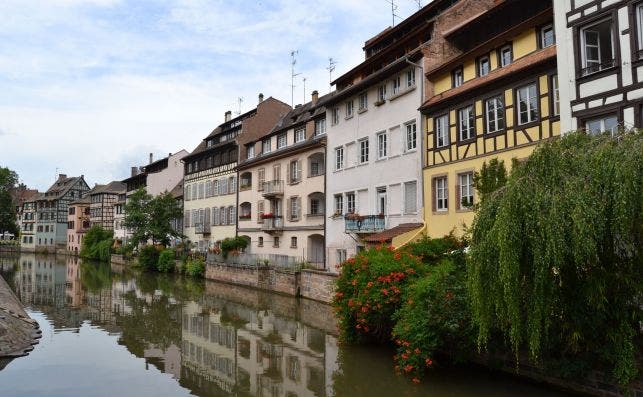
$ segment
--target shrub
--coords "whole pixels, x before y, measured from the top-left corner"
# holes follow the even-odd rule
[[[90,259],[94,259],[104,261],[108,261],[110,260],[113,232],[104,229],[97,225],[93,225],[84,236],[80,252],[80,256]]]
[[[199,258],[193,259],[188,261],[186,265],[185,270],[186,274],[192,277],[204,277],[205,273],[205,264],[203,260]]]
[[[412,377],[414,382],[418,382],[423,376],[426,368],[432,366],[437,353],[453,362],[462,361],[474,350],[474,334],[471,322],[466,285],[466,272],[461,253],[456,253],[450,258],[442,259],[439,264],[432,266],[427,275],[414,282],[404,294],[404,302],[394,317],[396,321],[393,333],[397,347],[397,353],[394,358],[396,362],[396,371]]]
[[[138,257],[138,262],[140,267],[146,271],[155,270],[158,262],[159,256],[159,250],[155,246],[151,245],[145,245],[140,249]]]
[[[231,238],[225,238],[220,244],[221,251],[224,258],[227,258],[228,253],[241,250],[246,248],[248,244],[248,239],[241,237],[235,237]]]
[[[174,260],[175,256],[174,250],[170,249],[164,249],[159,255],[157,265],[156,267],[159,272],[165,273],[170,272],[174,270],[175,264]]]

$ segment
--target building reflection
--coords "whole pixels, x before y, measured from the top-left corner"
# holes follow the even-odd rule
[[[238,395],[298,397],[332,395],[332,377],[337,361],[337,342],[330,329],[318,329],[314,320],[300,321],[294,319],[306,317],[296,300],[226,285],[198,282],[191,280],[152,275],[134,275],[120,268],[114,269],[104,264],[85,263],[77,258],[22,254],[13,278],[17,293],[26,305],[47,315],[57,332],[78,332],[84,322],[119,337],[118,342],[134,355],[145,359],[146,364],[166,373],[197,395]],[[331,316],[329,309],[320,304],[321,316]]]

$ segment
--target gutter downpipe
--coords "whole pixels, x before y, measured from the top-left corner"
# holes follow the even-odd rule
[[[420,129],[421,133],[420,146],[420,157],[421,161],[420,170],[420,199],[420,203],[423,210],[422,213],[422,223],[424,223],[424,229],[428,231],[428,226],[426,223],[426,212],[424,196],[424,176],[425,154],[424,150],[425,132],[425,118],[419,108],[420,116]],[[423,65],[415,63],[409,60],[408,55],[405,58],[406,63],[420,69],[421,74],[420,99],[420,108],[425,100],[424,99],[425,78]]]

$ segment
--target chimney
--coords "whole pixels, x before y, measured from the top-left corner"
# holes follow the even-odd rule
[[[153,161],[153,153],[149,153],[149,163],[150,165]]]
[[[315,105],[317,103],[318,99],[318,91],[316,90],[315,89],[312,93],[312,104]]]
[[[136,176],[138,173],[138,167],[134,166],[135,167],[131,167],[131,177]]]
[[[65,174],[59,174],[58,178],[59,180],[63,180],[67,178],[67,175]]]
[[[263,93],[259,93],[258,96],[258,102],[259,104],[263,102],[264,98],[264,97]]]
[[[226,123],[227,122],[231,120],[231,111],[227,111],[226,110],[225,115],[224,119]]]

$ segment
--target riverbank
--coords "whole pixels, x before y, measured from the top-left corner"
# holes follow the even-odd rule
[[[0,358],[2,361],[2,366],[6,366],[11,359],[26,355],[33,350],[33,345],[38,343],[38,339],[41,338],[41,332],[37,322],[29,317],[25,311],[21,303],[4,279],[0,276]]]

